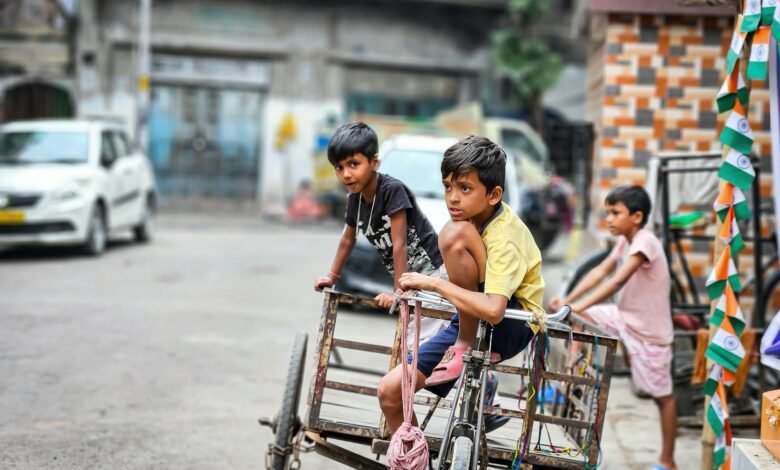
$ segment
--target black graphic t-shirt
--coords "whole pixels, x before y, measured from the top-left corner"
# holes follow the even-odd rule
[[[378,251],[381,259],[390,274],[394,275],[390,216],[401,210],[406,210],[407,226],[407,263],[409,271],[430,274],[444,264],[438,248],[437,235],[429,221],[420,210],[413,194],[402,182],[388,175],[378,173],[377,189],[373,203],[360,202],[361,193],[350,193],[348,197],[345,221],[348,225],[356,227],[358,232],[364,234],[368,240]]]

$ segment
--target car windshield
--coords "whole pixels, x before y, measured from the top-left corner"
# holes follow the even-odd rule
[[[27,164],[50,163],[85,163],[88,158],[88,134],[84,132],[53,132],[31,131],[0,132],[0,164]]]
[[[526,155],[530,158],[538,163],[544,163],[544,158],[529,138],[519,131],[514,129],[503,129],[501,132],[502,145],[519,153],[519,155]]]
[[[443,157],[441,153],[426,151],[402,150],[391,150],[382,158],[381,171],[403,182],[418,197],[444,199],[444,188],[442,183],[440,166]]]

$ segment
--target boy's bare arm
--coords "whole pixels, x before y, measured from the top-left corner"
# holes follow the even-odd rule
[[[391,232],[391,237],[393,249],[394,289],[399,289],[401,285],[399,281],[402,274],[408,270],[407,265],[408,261],[407,252],[407,219],[405,210],[400,210],[390,216]]]
[[[507,298],[502,295],[477,292],[462,288],[446,280],[417,273],[405,273],[400,277],[401,288],[406,289],[414,289],[434,291],[451,302],[457,310],[473,315],[494,325],[498,323],[503,319],[508,302]]]
[[[391,235],[393,250],[394,290],[400,289],[400,277],[407,269],[407,219],[405,210],[400,210],[390,215]],[[374,298],[380,308],[391,308],[394,298],[392,293],[381,293]]]
[[[604,260],[595,268],[588,272],[581,282],[577,284],[572,292],[566,296],[565,303],[570,303],[579,298],[605,279],[613,272],[616,266],[616,260],[611,256],[609,256]]]
[[[572,310],[576,312],[581,312],[603,301],[620,290],[623,286],[642,265],[649,260],[640,252],[629,257],[618,270],[615,275],[600,284],[596,290],[581,301],[571,305]]]
[[[318,278],[315,282],[315,290],[320,291],[325,287],[332,287],[340,276],[341,271],[347,260],[356,242],[356,227],[346,224],[341,237],[339,243],[330,271],[326,277]]]

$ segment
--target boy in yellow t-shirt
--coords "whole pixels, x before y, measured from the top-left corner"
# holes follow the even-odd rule
[[[449,281],[415,273],[404,273],[399,280],[403,289],[417,289],[436,292],[454,304],[458,312],[453,318],[449,327],[421,346],[418,355],[418,388],[425,387],[443,398],[451,389],[463,368],[462,355],[473,344],[480,318],[492,324],[492,360],[496,362],[510,359],[525,348],[534,334],[526,322],[504,318],[506,308],[541,312],[544,283],[541,272],[541,255],[527,227],[502,200],[505,177],[506,153],[497,145],[484,137],[470,136],[455,144],[445,152],[441,167],[446,202],[451,219],[439,235],[439,245],[449,277]],[[402,365],[391,371],[379,381],[378,396],[390,430],[394,432],[403,421],[401,394]]]

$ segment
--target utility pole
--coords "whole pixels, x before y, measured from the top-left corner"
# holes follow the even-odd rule
[[[148,144],[148,126],[150,94],[150,72],[151,64],[150,41],[151,0],[140,0],[139,21],[138,62],[138,80],[136,136],[139,144],[144,150],[147,150]]]

